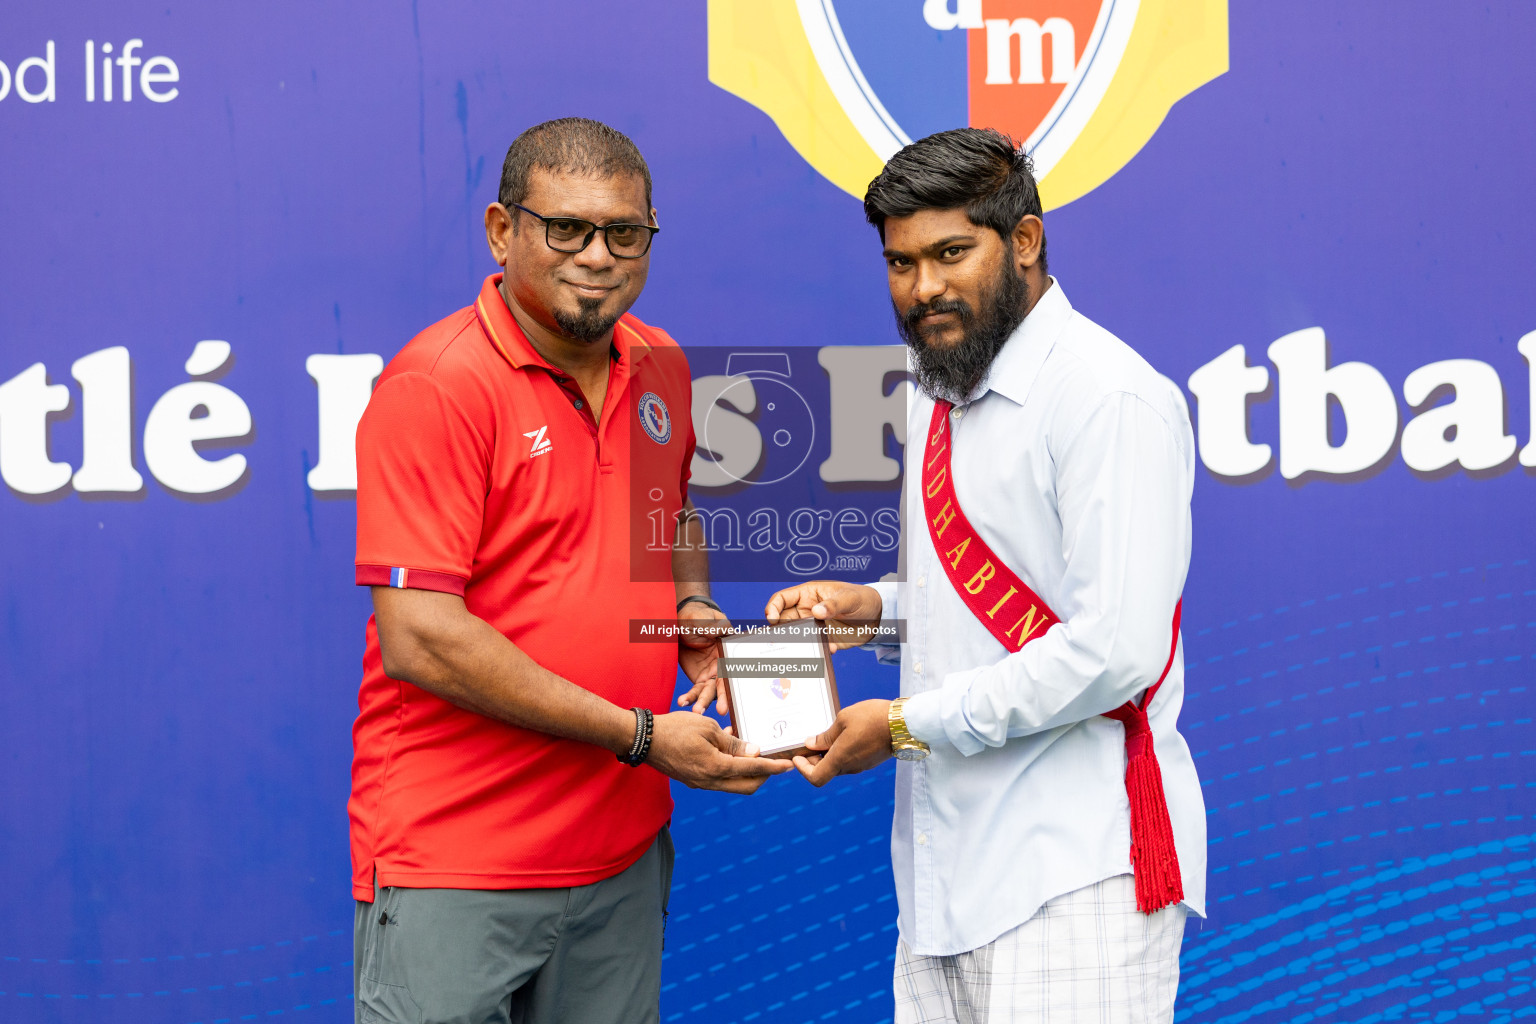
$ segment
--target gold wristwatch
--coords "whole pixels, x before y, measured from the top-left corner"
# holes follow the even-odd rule
[[[926,758],[931,752],[927,744],[917,739],[910,733],[904,717],[903,710],[907,698],[903,697],[892,701],[889,708],[888,717],[892,746],[895,757],[907,761],[916,761]]]

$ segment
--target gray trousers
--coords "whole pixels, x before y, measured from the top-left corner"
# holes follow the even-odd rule
[[[642,858],[619,875],[589,885],[554,889],[489,890],[381,888],[372,903],[357,902],[354,927],[355,1013],[360,1024],[657,1024],[663,932],[674,857],[669,831],[665,827]]]

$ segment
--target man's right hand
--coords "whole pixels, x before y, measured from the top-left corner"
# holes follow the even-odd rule
[[[741,740],[722,729],[713,719],[687,710],[654,716],[654,732],[647,763],[668,776],[690,787],[746,794],[754,793],[769,776],[791,770],[793,766],[789,760],[758,757],[759,748]]]
[[[883,602],[879,592],[868,586],[821,579],[782,590],[770,599],[765,610],[765,618],[771,622],[784,622],[808,618],[827,621],[838,627],[831,645],[834,651],[859,646],[869,641],[874,635],[883,610]]]

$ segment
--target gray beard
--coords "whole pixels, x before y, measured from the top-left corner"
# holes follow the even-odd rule
[[[578,299],[578,313],[573,314],[560,310],[553,311],[553,317],[557,325],[564,334],[583,342],[593,342],[608,335],[622,314],[609,316],[601,312],[602,300],[592,299]]]

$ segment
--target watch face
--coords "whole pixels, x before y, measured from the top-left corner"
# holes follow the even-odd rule
[[[928,755],[929,751],[920,747],[912,746],[914,747],[903,747],[894,751],[894,755],[898,759],[906,761],[915,761],[924,759]]]

